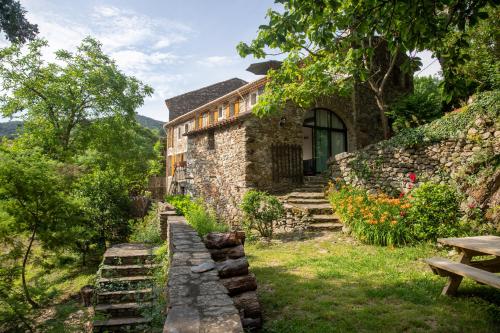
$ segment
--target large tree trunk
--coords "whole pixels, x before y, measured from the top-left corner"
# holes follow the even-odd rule
[[[239,232],[219,233],[213,232],[206,235],[204,239],[204,243],[208,249],[219,249],[228,247],[232,247],[244,244],[245,239],[245,235],[243,232]]]
[[[26,300],[33,308],[37,308],[40,306],[34,301],[33,301],[30,295],[28,287],[26,281],[25,273],[26,271],[26,266],[27,262],[36,233],[36,227],[34,227],[33,230],[29,243],[28,247],[24,256],[22,266],[22,284]]]
[[[261,318],[261,313],[260,304],[257,297],[257,293],[254,291],[250,291],[238,295],[233,297],[233,300],[236,307],[240,312],[243,311],[243,317],[252,318]]]

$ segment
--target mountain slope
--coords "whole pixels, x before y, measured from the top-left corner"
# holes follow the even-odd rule
[[[10,121],[8,122],[0,122],[0,137],[14,138],[18,135],[18,131],[22,131],[23,125],[23,121]],[[136,115],[137,122],[143,126],[152,130],[158,130],[160,135],[163,135],[164,132],[162,128],[163,122],[158,120],[153,119],[145,116],[140,115]]]

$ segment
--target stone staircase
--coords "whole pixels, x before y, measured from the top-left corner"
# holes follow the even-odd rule
[[[115,245],[107,250],[104,255],[103,263],[97,283],[97,289],[95,297],[95,309],[96,319],[93,323],[93,332],[147,332],[151,330],[149,318],[145,318],[143,314],[151,308],[153,297],[153,291],[152,270],[158,266],[153,263],[153,248],[142,244],[125,243]]]
[[[307,212],[310,218],[310,221],[308,225],[308,230],[317,231],[338,231],[342,229],[342,225],[333,213],[332,208],[330,204],[325,197],[325,188],[328,182],[328,178],[321,176],[304,176],[304,185],[296,189],[284,197],[284,203],[285,209],[289,210],[298,209]]]

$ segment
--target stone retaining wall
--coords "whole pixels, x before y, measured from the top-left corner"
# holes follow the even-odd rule
[[[168,311],[163,333],[244,333],[239,314],[232,300],[228,295],[228,290],[221,284],[214,262],[204,244],[196,232],[186,222],[184,217],[161,214],[162,226],[167,219],[170,262],[167,287],[168,293]]]
[[[493,120],[479,117],[470,128],[464,128],[462,134],[457,138],[409,148],[390,146],[383,142],[368,146],[356,152],[339,154],[329,161],[332,179],[339,178],[352,185],[363,187],[374,192],[381,191],[395,195],[410,183],[408,173],[415,173],[417,186],[419,182],[428,181],[443,183],[455,183],[468,198],[462,203],[462,207],[466,212],[468,207],[480,207],[484,212],[499,204],[500,198],[499,192],[500,172],[495,172],[491,175],[487,174],[483,177],[479,172],[485,169],[485,159],[500,155],[500,133],[499,124]],[[476,179],[474,184],[468,184],[465,179]]]

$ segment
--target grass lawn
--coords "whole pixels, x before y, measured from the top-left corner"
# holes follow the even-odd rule
[[[482,286],[465,278],[459,289],[458,297],[453,298],[439,296],[446,280],[433,274],[421,259],[437,255],[448,256],[448,250],[439,250],[430,245],[400,248],[392,248],[363,245],[340,233],[331,233],[303,240],[283,240],[271,244],[249,243],[244,246],[252,269],[258,280],[258,291],[264,314],[264,332],[303,333],[351,332],[500,332],[500,291],[489,287]]]
[[[99,256],[90,257],[86,266],[82,266],[77,255],[70,253],[61,253],[57,254],[43,251],[36,243],[27,268],[27,279],[30,291],[34,299],[42,306],[38,309],[32,309],[26,319],[36,331],[47,333],[91,332],[90,322],[93,315],[92,308],[81,306],[80,288],[88,284],[92,284],[99,264]],[[0,332],[24,332],[22,325],[13,327],[9,323],[0,323]],[[20,289],[20,278],[16,283],[15,289]],[[0,319],[3,311],[9,309],[0,308]]]

